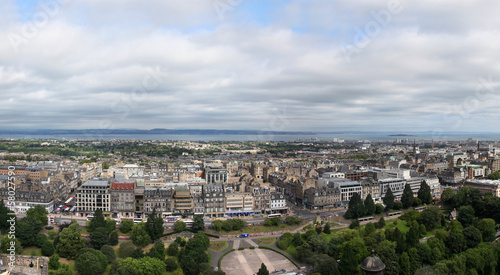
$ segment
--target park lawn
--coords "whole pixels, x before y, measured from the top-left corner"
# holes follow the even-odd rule
[[[259,238],[258,241],[259,243],[269,245],[273,244],[276,240],[276,238],[274,237],[269,237],[267,238]]]
[[[391,229],[395,227],[398,227],[401,232],[404,233],[408,232],[409,231],[409,227],[407,226],[406,221],[398,219],[392,219],[394,220],[390,220],[386,221],[386,225],[383,227],[386,229]],[[396,222],[396,224],[393,223]]]
[[[336,231],[333,235],[332,233],[328,234],[327,234],[323,232],[321,232],[320,235],[324,240],[327,244],[333,237],[333,236],[337,234],[337,233]]]
[[[228,246],[228,242],[226,241],[213,241],[211,242],[210,243],[210,249],[214,251],[221,251],[227,248]]]
[[[261,225],[255,226],[248,226],[240,230],[227,232],[225,231],[221,231],[225,234],[231,235],[235,235],[243,233],[262,233],[267,232],[282,231],[289,230],[291,226],[285,224],[281,224],[278,226],[265,226]]]
[[[60,258],[59,260],[61,264],[68,264],[71,271],[73,271],[74,274],[76,274],[75,260],[69,260],[65,258]]]
[[[294,257],[296,257],[296,246],[292,244],[293,245],[290,245],[288,249],[286,251],[288,254]]]
[[[42,256],[41,249],[37,247],[33,246],[29,247],[23,248],[23,252],[21,253],[22,255],[33,256]]]
[[[340,225],[338,223],[334,222],[328,222],[330,225],[330,227],[334,227]]]

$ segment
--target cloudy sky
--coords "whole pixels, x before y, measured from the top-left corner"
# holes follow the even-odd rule
[[[0,5],[0,33],[3,38],[0,44],[0,88],[2,101],[0,109],[0,128],[64,129],[173,128],[337,131],[348,130],[381,131],[467,131],[496,132],[500,114],[500,32],[499,1],[406,0],[362,1],[308,0],[116,0],[1,0]]]

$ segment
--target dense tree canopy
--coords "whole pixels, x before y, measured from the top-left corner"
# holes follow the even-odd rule
[[[395,198],[391,189],[389,185],[388,187],[388,189],[383,199],[383,201],[386,207],[386,209],[393,209],[394,205],[394,200]]]
[[[372,197],[371,194],[368,194],[365,199],[364,204],[365,209],[366,211],[366,215],[373,215],[375,213],[376,207],[375,205]]]
[[[58,241],[56,247],[56,251],[60,257],[71,259],[75,259],[79,251],[85,247],[85,241],[81,238],[80,231],[77,223],[73,223],[68,227],[63,229],[63,230],[59,235]]]
[[[412,189],[411,191],[411,186],[407,183],[406,183],[404,188],[401,200],[404,209],[411,207],[413,204],[413,200],[414,198]]]
[[[346,218],[351,219],[356,219],[365,215],[366,211],[363,202],[359,193],[354,193],[349,202],[349,206],[347,211],[345,215]]]
[[[98,209],[94,212],[94,215],[90,222],[88,226],[88,231],[91,232],[96,229],[100,227],[106,228],[106,221],[102,213],[102,210]]]
[[[429,185],[427,184],[425,180],[423,180],[420,186],[418,193],[418,197],[421,201],[421,202],[425,204],[429,204],[432,203],[433,199]]]
[[[148,245],[151,241],[151,238],[148,233],[146,229],[146,224],[142,222],[134,225],[132,229],[131,235],[130,237],[133,243],[138,246],[144,246]]]
[[[148,216],[146,230],[152,241],[154,241],[158,239],[163,235],[164,229],[163,224],[163,220],[160,215],[157,215],[156,210],[157,209],[153,209],[153,213]]]

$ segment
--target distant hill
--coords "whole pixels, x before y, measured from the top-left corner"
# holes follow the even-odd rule
[[[97,133],[102,134],[142,134],[146,135],[153,134],[186,135],[254,135],[263,134],[286,135],[314,135],[317,133],[311,132],[302,132],[280,131],[270,131],[248,130],[228,130],[206,129],[152,129],[148,130],[132,129],[84,129],[80,130],[64,129],[50,129],[28,130],[8,130],[0,129],[0,134],[12,134],[35,135],[80,135]]]

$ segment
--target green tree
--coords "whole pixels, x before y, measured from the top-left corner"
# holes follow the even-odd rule
[[[130,257],[134,258],[135,259],[139,259],[145,257],[146,255],[142,249],[143,248],[136,248],[133,252]]]
[[[387,186],[388,189],[383,199],[383,201],[386,207],[386,210],[392,209],[394,206],[394,200],[395,198],[391,189],[390,186]]]
[[[90,234],[90,243],[95,249],[99,250],[103,246],[107,244],[108,244],[109,239],[108,238],[108,231],[106,227],[101,227],[94,229]]]
[[[463,252],[466,248],[467,247],[467,243],[465,238],[461,230],[454,230],[456,231],[451,231],[446,238],[445,241],[446,246],[450,251],[451,252],[455,254]]]
[[[165,246],[162,241],[158,241],[160,242],[156,242],[155,244],[148,253],[148,256],[152,258],[156,258],[162,260],[162,261],[165,260],[166,253]]]
[[[179,220],[174,223],[175,232],[181,232],[185,230],[186,229],[186,225],[183,221]]]
[[[105,255],[108,261],[108,263],[111,263],[116,260],[116,255],[115,251],[112,247],[108,245],[104,245],[101,249],[100,251]]]
[[[257,275],[269,275],[269,272],[265,264],[263,263],[261,263],[261,266],[257,273]]]
[[[44,245],[43,244],[47,241],[47,239],[46,235],[42,233],[38,233],[36,236],[36,246],[40,248]]]
[[[406,209],[412,206],[413,202],[413,197],[414,199],[413,192],[409,184],[407,183],[406,183],[404,188],[401,200],[403,207],[404,208]]]
[[[94,212],[94,215],[92,219],[91,219],[88,227],[88,231],[91,232],[96,229],[102,227],[106,228],[106,222],[102,213],[102,210],[98,209]]]
[[[9,229],[11,225],[10,224],[10,220],[16,220],[16,215],[10,215],[14,213],[14,212],[8,209],[4,204],[3,198],[1,201],[0,199],[0,230],[3,232],[7,232]]]
[[[441,199],[444,203],[448,204],[452,204],[455,195],[455,191],[454,190],[450,188],[446,188],[442,193],[441,195]]]
[[[420,231],[420,226],[417,221],[413,221],[410,225],[410,228],[406,235],[406,240],[408,247],[414,247],[419,243]]]
[[[423,203],[428,204],[432,203],[433,199],[429,185],[427,184],[425,180],[424,179],[421,183],[418,193],[418,197],[421,201]]]
[[[96,255],[90,252],[86,252],[78,255],[77,259],[76,257],[75,267],[78,272],[79,275],[88,275],[101,274],[105,271],[104,270]]]
[[[16,255],[20,255],[22,253],[23,249],[21,242],[18,238],[9,239],[9,235],[3,235],[1,238],[1,252],[4,253],[9,253],[11,252],[6,249],[10,249],[12,245],[11,246],[11,242],[13,242],[14,252],[15,250]]]
[[[35,218],[31,217],[27,217],[23,218],[17,222],[15,227],[16,237],[20,240],[23,247],[34,246],[37,244],[36,239],[38,233],[41,229],[39,225],[39,223]]]
[[[383,212],[384,210],[384,208],[382,204],[376,204],[375,207],[375,214],[379,214]]]
[[[116,221],[110,218],[107,218],[106,221],[106,227],[108,231],[108,235],[109,234],[115,230],[116,230]]]
[[[467,205],[465,206],[461,206],[458,210],[458,215],[457,220],[465,227],[467,227],[473,224],[475,218],[475,214],[474,209],[471,205]]]
[[[404,252],[401,256],[399,260],[400,272],[401,275],[409,275],[413,274],[411,270],[410,263],[410,259],[408,255],[408,253]]]
[[[166,270],[169,272],[171,272],[175,271],[178,267],[178,266],[174,258],[169,258],[164,261],[164,262],[166,266]]]
[[[219,231],[221,231],[222,228],[224,223],[222,223],[224,222],[220,220],[216,220],[212,222],[212,227],[213,225],[214,230]]]
[[[140,274],[163,275],[166,269],[165,263],[159,259],[147,257],[144,257],[139,259],[128,258],[120,261],[119,266],[127,267],[131,268],[135,270]]]
[[[29,208],[26,212],[26,217],[31,217],[35,219],[40,228],[40,230],[47,224],[48,220],[47,216],[48,214],[47,210],[42,206],[41,205],[37,205],[37,206]]]
[[[373,215],[375,213],[376,207],[375,205],[372,197],[369,193],[365,199],[364,203],[364,207],[366,210],[366,214],[369,215]]]
[[[324,254],[320,254],[315,256],[314,263],[314,272],[323,275],[333,275],[338,274],[338,265],[334,258],[330,257]]]
[[[151,237],[152,241],[159,239],[161,235],[163,235],[164,230],[163,223],[164,223],[162,217],[156,214],[156,209],[153,209],[153,210],[152,214],[148,216],[147,225],[146,229],[149,236]]]
[[[151,242],[151,238],[148,234],[146,228],[146,224],[142,222],[134,225],[131,234],[131,239],[134,244],[142,247],[147,245]]]
[[[366,224],[364,230],[364,235],[367,236],[371,235],[372,234],[376,231],[375,224],[374,224],[370,222],[371,223]]]
[[[494,219],[487,218],[480,220],[476,227],[481,231],[482,237],[485,242],[489,242],[493,240],[495,237],[496,232],[495,227],[495,223]]]
[[[342,256],[340,260],[339,269],[341,274],[360,274],[360,271],[359,264],[357,261],[353,250],[349,244],[346,244],[343,249],[343,251]]]
[[[131,231],[133,226],[134,226],[134,223],[132,219],[122,219],[120,225],[120,231],[123,233],[127,233]]]
[[[353,219],[351,222],[351,224],[349,226],[350,229],[354,229],[360,226],[360,223],[358,219]]]
[[[330,228],[330,224],[328,223],[327,222],[323,229],[323,233],[328,234],[332,233],[331,232]]]
[[[55,270],[59,269],[60,266],[59,257],[57,254],[55,254],[51,256],[49,260],[48,265],[49,270]]]
[[[294,234],[293,237],[292,243],[297,247],[303,244],[303,241],[301,237],[301,234],[297,232],[297,233]]]
[[[362,201],[359,193],[354,193],[349,202],[349,206],[347,211],[345,215],[347,219],[348,218],[356,219],[365,215],[366,211]]]
[[[440,223],[441,213],[438,207],[434,206],[428,206],[422,211],[419,219],[418,220],[419,224],[423,224],[426,226],[427,230],[431,230],[438,226]]]
[[[108,243],[113,246],[118,245],[119,242],[118,233],[115,231],[111,233],[108,240]]]
[[[496,171],[492,173],[491,172],[488,176],[487,175],[488,179],[492,180],[496,180],[500,179],[500,171]]]
[[[205,225],[203,217],[203,215],[195,215],[193,219],[193,230],[199,231],[203,231],[205,229]]]
[[[473,248],[477,246],[482,240],[481,231],[475,227],[473,226],[469,226],[463,230],[463,234],[465,238],[466,242],[467,248]]]
[[[43,256],[45,256],[49,257],[53,255],[55,250],[54,246],[53,246],[52,242],[51,242],[47,240],[42,246],[41,248],[41,252]]]
[[[87,253],[91,253],[96,256],[97,259],[101,267],[103,272],[106,268],[108,264],[107,258],[101,251],[90,248],[85,248],[81,250],[80,250],[77,255],[77,259],[82,254]]]
[[[409,274],[412,274],[417,270],[422,267],[422,264],[418,252],[417,248],[413,247],[408,250],[408,254],[410,261],[410,267],[411,273]]]
[[[385,225],[385,221],[384,217],[381,217],[377,223],[378,227],[379,228],[383,228]]]
[[[386,265],[386,269],[384,270],[384,274],[389,275],[395,275],[399,274],[399,269],[398,256],[396,253],[396,244],[392,242],[386,240],[382,242],[377,246],[376,250],[376,254],[382,261]]]
[[[399,210],[403,208],[403,205],[401,201],[395,201],[393,207],[394,210]]]
[[[77,223],[72,223],[69,227],[65,228],[61,232],[58,237],[58,241],[56,246],[56,250],[59,256],[64,258],[71,259],[75,259],[78,253],[81,249],[85,247],[85,241],[81,237],[80,229]]]
[[[174,242],[172,242],[169,246],[167,250],[167,254],[170,256],[174,256],[174,257],[178,255],[178,250],[179,246],[178,243]]]
[[[126,241],[128,242],[124,242],[120,243],[118,251],[119,256],[122,258],[127,258],[131,256],[133,252],[136,248],[132,242],[130,241]]]

